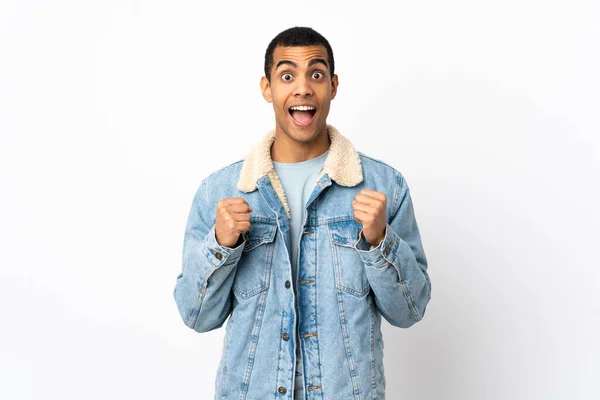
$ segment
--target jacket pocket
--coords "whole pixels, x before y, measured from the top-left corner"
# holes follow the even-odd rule
[[[338,221],[328,223],[328,227],[331,244],[336,285],[337,289],[341,290],[358,297],[361,297],[368,293],[370,288],[366,274],[363,261],[354,246],[358,241],[358,235],[362,227],[361,223],[353,219]]]
[[[238,264],[233,286],[234,293],[240,298],[245,299],[252,297],[269,288],[269,280],[275,242],[274,241],[277,229],[277,224],[275,220],[261,218],[250,221],[250,227],[248,231],[244,233],[245,244]]]

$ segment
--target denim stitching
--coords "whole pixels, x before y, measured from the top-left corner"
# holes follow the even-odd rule
[[[272,262],[274,250],[274,245],[270,245],[267,250],[264,276],[265,278],[265,284],[262,285],[247,292],[245,292],[236,287],[235,286],[235,281],[232,287],[233,291],[244,300],[248,299],[269,288],[270,278],[270,274],[272,266]],[[269,242],[262,242],[265,243],[271,243]]]
[[[263,291],[260,297],[259,304],[257,311],[257,315],[255,321],[252,333],[252,340],[250,344],[250,348],[248,357],[247,362],[246,370],[244,376],[244,380],[242,384],[242,389],[240,393],[240,400],[245,400],[247,393],[254,360],[255,353],[262,323],[262,319],[264,310],[266,305],[266,296],[267,292]]]
[[[195,327],[199,316],[202,303],[207,289],[206,286],[202,286],[199,297],[198,298],[196,306],[193,311],[192,316],[191,314],[189,323],[190,322],[189,326],[192,328]]]
[[[319,263],[318,256],[318,251],[315,251],[315,281],[314,285],[315,299],[315,328],[316,332],[319,332],[319,327],[318,320],[319,322],[318,313],[318,275],[319,277],[318,270]],[[319,398],[323,399],[324,395],[322,378],[322,374],[321,355],[319,342],[319,338],[317,335],[315,338],[316,344],[316,348],[318,357],[319,373],[319,380],[321,392]],[[319,229],[315,229],[315,242],[318,243],[319,236],[318,235]]]
[[[343,302],[343,297],[341,292],[337,290],[338,305],[340,313],[340,321],[342,329],[343,336],[348,364],[353,385],[353,392],[355,400],[361,400],[360,390],[360,386],[357,377],[357,371],[355,363],[352,354],[349,341],[349,337],[344,307]]]
[[[280,376],[280,371],[282,371],[281,365],[282,359],[281,355],[283,351],[283,341],[280,341],[278,356],[277,372],[275,384],[279,386]],[[283,310],[281,313],[281,319],[280,332],[284,331],[283,330],[284,322],[286,314]],[[274,398],[276,399],[279,397],[277,393],[277,387],[275,391]]]
[[[228,363],[229,351],[233,329],[233,311],[229,317],[229,321],[227,325],[228,337],[225,346],[224,359],[224,363],[223,368],[221,374],[222,374],[221,381],[221,394],[222,400],[226,400],[226,378],[228,367]]]
[[[384,257],[390,264],[394,266],[398,274],[401,288],[406,301],[409,308],[413,316],[417,322],[423,318],[419,314],[415,307],[409,290],[401,274],[396,262],[389,258],[384,255]],[[396,244],[396,251],[399,247],[399,244]],[[395,251],[393,253],[395,256]]]
[[[370,353],[371,359],[372,381],[373,399],[376,399],[377,392],[376,389],[376,373],[375,369],[374,346],[374,318],[372,306],[372,300],[368,303],[369,308],[370,326]]]
[[[421,320],[421,318],[418,313],[418,312],[414,306],[413,301],[407,286],[405,282],[400,283],[403,292],[408,304],[410,310],[413,315],[413,316],[417,322]]]
[[[370,289],[368,282],[366,286],[359,291],[344,285],[342,282],[341,275],[338,250],[336,246],[340,245],[341,246],[351,248],[355,248],[351,245],[347,245],[340,243],[334,241],[332,237],[331,230],[329,224],[327,224],[328,234],[329,239],[332,250],[334,262],[335,288],[344,291],[357,297],[362,297],[368,293]]]

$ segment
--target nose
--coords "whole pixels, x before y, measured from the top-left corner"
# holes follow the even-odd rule
[[[313,95],[313,91],[310,82],[310,80],[305,77],[301,76],[296,79],[296,84],[294,88],[294,95],[297,96],[305,97],[308,95]]]

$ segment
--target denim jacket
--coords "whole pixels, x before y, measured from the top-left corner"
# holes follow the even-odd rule
[[[201,182],[193,199],[184,235],[182,265],[173,293],[180,314],[186,326],[198,332],[206,332],[221,327],[227,319],[221,358],[216,377],[214,398],[247,400],[294,399],[296,345],[300,346],[303,362],[304,393],[306,399],[385,399],[385,385],[381,316],[395,327],[408,328],[422,319],[431,296],[431,285],[427,270],[427,262],[415,216],[409,188],[403,175],[391,166],[355,150],[351,142],[331,125],[327,125],[331,148],[306,206],[306,216],[298,254],[298,276],[291,276],[290,212],[281,183],[274,170],[270,149],[275,137],[275,130],[270,131],[248,153],[246,157],[212,173]],[[219,199],[242,196],[252,208],[250,228],[236,248],[220,246],[215,238],[216,205]],[[383,192],[387,196],[385,238],[375,247],[370,246],[362,233],[362,225],[353,218],[352,201],[362,188]],[[291,280],[297,281],[297,299]],[[300,335],[295,335],[298,323]]]

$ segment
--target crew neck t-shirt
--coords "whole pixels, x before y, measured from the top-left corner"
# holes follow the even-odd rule
[[[290,227],[292,278],[294,294],[296,292],[296,303],[295,305],[297,313],[297,290],[298,262],[299,242],[303,227],[306,211],[305,207],[309,197],[316,185],[316,181],[323,168],[324,163],[329,151],[329,149],[321,155],[305,161],[294,163],[283,163],[273,161],[275,171],[281,182],[289,207],[291,215]],[[294,399],[303,398],[304,392],[302,374],[304,373],[303,368],[302,357],[300,349],[300,338],[298,329],[297,328],[298,345],[296,348],[296,369]]]

